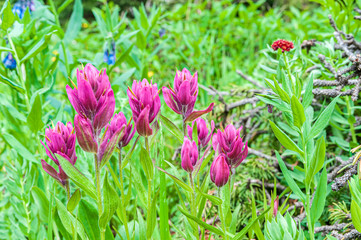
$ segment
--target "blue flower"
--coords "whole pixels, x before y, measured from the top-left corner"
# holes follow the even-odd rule
[[[17,2],[16,2],[13,7],[12,10],[13,13],[18,15],[21,20],[24,16],[25,10],[26,12],[27,7],[29,7],[29,11],[31,12],[35,10],[35,5],[33,0],[21,0]]]
[[[165,35],[166,31],[164,28],[161,28],[159,31],[159,37],[161,38]]]
[[[113,39],[110,50],[107,46],[104,52],[103,61],[109,65],[111,65],[115,64],[116,59],[115,52],[115,43]],[[108,45],[107,43],[106,46]]]
[[[14,69],[16,68],[16,64],[17,64],[15,59],[14,59],[12,54],[9,52],[7,56],[4,58],[3,63],[6,68],[10,69]]]
[[[18,15],[20,19],[22,19],[24,15],[24,13],[26,9],[26,7],[24,10],[24,5],[20,4],[22,3],[16,2],[18,3],[15,3],[12,9],[12,11],[13,13]]]

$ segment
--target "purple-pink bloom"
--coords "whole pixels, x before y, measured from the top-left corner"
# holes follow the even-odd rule
[[[62,122],[58,122],[54,128],[47,128],[45,131],[45,144],[41,140],[41,143],[44,147],[48,156],[52,159],[59,168],[59,173],[50,165],[45,161],[41,159],[42,166],[45,171],[62,185],[65,185],[68,177],[62,169],[58,160],[55,153],[60,155],[68,160],[72,164],[74,165],[77,159],[75,151],[75,147],[76,137],[73,131],[73,126],[69,121],[66,126]]]
[[[129,103],[133,114],[133,118],[136,125],[136,129],[139,135],[146,137],[152,135],[153,132],[150,125],[155,119],[159,112],[161,104],[158,89],[156,84],[149,83],[147,79],[142,79],[144,80],[138,82],[134,80],[131,88],[128,87],[127,94],[129,99]]]
[[[126,125],[122,125],[119,129],[111,126],[114,125],[113,120],[108,126],[101,140],[101,143],[98,152],[97,156],[98,158],[98,163],[100,167],[104,166],[104,165],[109,159],[115,148],[119,143],[119,141],[124,135],[124,130],[126,127]],[[112,130],[108,131],[111,127],[116,132],[112,132]]]
[[[201,118],[198,118],[192,122],[192,126],[187,126],[188,134],[188,135],[192,140],[192,136],[194,125],[196,124],[197,129],[198,143],[199,147],[202,148],[206,147],[211,139],[215,126],[213,119],[211,122],[211,130],[209,131],[205,120]]]
[[[119,112],[117,115],[116,113],[108,126],[107,133],[108,134],[112,135],[111,136],[115,133],[120,129],[124,127],[124,132],[117,145],[117,148],[121,149],[123,147],[127,146],[134,135],[136,130],[131,123],[131,119],[128,123],[123,113]]]
[[[233,169],[239,166],[242,161],[247,157],[248,151],[248,144],[243,142],[242,138],[240,136],[240,132],[243,128],[236,129],[231,123],[223,130],[218,129],[217,133],[213,134],[213,147],[216,152],[225,154],[229,166]]]
[[[74,126],[77,139],[80,146],[84,151],[93,153],[97,153],[98,149],[98,145],[96,140],[95,137],[94,131],[90,120],[84,116],[77,114],[74,119]]]
[[[196,165],[198,158],[198,149],[196,144],[195,141],[191,141],[189,138],[185,137],[184,140],[181,151],[181,165],[184,170],[191,173],[191,171],[192,173],[195,165]]]
[[[217,156],[212,163],[210,170],[210,177],[212,181],[217,187],[221,187],[225,185],[228,181],[230,173],[230,171],[226,158],[223,154],[221,154]]]
[[[114,113],[115,105],[115,100],[113,91],[111,88],[109,80],[105,69],[100,72],[91,64],[87,64],[83,70],[77,69],[77,87],[74,83],[74,90],[67,84],[66,89],[70,101],[77,113],[89,119],[92,123],[96,137],[100,134],[101,129],[108,124]]]
[[[177,71],[174,80],[174,89],[165,87],[162,88],[165,102],[172,110],[178,114],[182,114],[184,122],[190,122],[196,119],[202,115],[212,111],[214,104],[215,103],[211,103],[207,109],[200,111],[193,111],[195,103],[197,99],[198,91],[198,76],[197,72],[192,76],[190,72],[185,68],[181,71]]]

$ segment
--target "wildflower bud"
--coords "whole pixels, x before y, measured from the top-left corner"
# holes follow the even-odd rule
[[[13,56],[12,53],[9,52],[6,56],[3,61],[3,63],[5,67],[6,68],[11,69],[9,70],[15,69],[17,65],[16,61]]]
[[[200,148],[203,148],[208,145],[209,142],[213,133],[215,127],[213,119],[211,122],[211,131],[208,130],[207,125],[205,120],[201,118],[199,118],[192,122],[192,127],[188,126],[187,125],[188,135],[192,140],[192,135],[194,126],[196,123],[198,140],[198,146],[199,144]]]
[[[120,129],[124,127],[124,132],[117,145],[117,146],[120,150],[123,147],[127,146],[134,135],[136,130],[130,122],[128,123],[123,113],[121,112],[119,113],[114,115],[113,119],[112,119],[110,125],[109,123],[107,131],[111,136],[115,133]]]
[[[93,128],[90,120],[85,117],[78,114],[77,114],[74,119],[74,123],[75,131],[78,142],[80,146],[84,151],[93,153],[97,153],[98,147],[97,141],[96,140],[94,136]]]
[[[271,46],[274,51],[278,51],[276,50],[280,49],[282,50],[282,52],[289,51],[294,48],[294,44],[290,41],[284,40],[280,39],[282,40],[278,40],[273,43],[272,46]]]
[[[192,168],[196,165],[198,158],[198,149],[196,144],[195,141],[192,141],[186,137],[185,136],[181,151],[181,160],[182,160],[181,164],[183,169],[188,172],[192,173],[194,168]]]
[[[216,152],[224,154],[229,165],[232,169],[238,167],[243,160],[247,157],[248,151],[248,144],[243,142],[242,138],[240,136],[241,127],[237,130],[231,123],[223,130],[219,130],[214,134],[213,139],[213,147]]]
[[[276,217],[277,215],[279,204],[279,197],[278,195],[274,201],[273,216]]]
[[[54,128],[47,128],[45,131],[45,145],[41,140],[41,143],[44,147],[48,156],[52,159],[59,168],[59,173],[51,166],[47,162],[42,159],[41,161],[43,169],[51,176],[61,184],[64,185],[68,178],[68,177],[62,169],[56,156],[55,153],[60,155],[68,160],[72,164],[74,165],[77,159],[75,151],[75,144],[76,138],[74,133],[72,124],[69,122],[65,125],[59,121]]]
[[[100,145],[99,150],[97,155],[98,157],[98,162],[101,167],[108,161],[112,154],[115,148],[118,144],[120,139],[124,136],[124,130],[126,126],[127,125],[122,125],[121,127],[116,129],[115,132],[109,131],[109,128],[113,128],[110,126],[115,124],[112,121],[106,130],[103,137],[102,138],[102,142]]]
[[[230,173],[230,170],[228,164],[224,155],[223,154],[219,154],[212,163],[210,170],[210,177],[212,181],[217,187],[221,187],[225,185],[228,181]]]
[[[148,136],[152,135],[152,130],[150,124],[154,121],[158,114],[161,106],[160,100],[158,92],[157,84],[148,83],[147,79],[142,79],[144,80],[138,82],[134,80],[132,88],[128,88],[127,93],[129,99],[129,103],[132,111],[134,121],[136,125],[136,129],[140,136]]]
[[[102,128],[108,124],[114,113],[115,101],[113,90],[111,89],[109,80],[105,70],[100,72],[93,66],[91,64],[87,64],[83,70],[77,69],[77,81],[78,85],[73,89],[68,85],[66,86],[67,94],[72,105],[79,115],[84,116],[92,122],[92,126],[94,129],[95,136],[98,136]]]
[[[198,91],[198,76],[197,72],[192,76],[190,72],[185,68],[181,71],[183,72],[177,71],[174,80],[174,89],[165,87],[162,88],[165,102],[172,110],[178,114],[182,114],[184,122],[190,122],[196,119],[202,115],[212,111],[214,104],[212,103],[206,110],[198,111],[193,111],[195,103],[197,99]]]

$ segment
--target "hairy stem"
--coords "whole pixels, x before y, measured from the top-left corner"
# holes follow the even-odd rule
[[[125,197],[124,190],[124,186],[122,170],[122,162],[121,149],[120,149],[118,157],[119,165],[119,174],[121,190],[121,202],[123,214],[123,218],[124,223],[123,223],[125,228],[127,239],[130,240],[130,238],[128,226],[126,211],[124,201]]]
[[[97,201],[99,217],[99,219],[103,211],[102,208],[101,190],[100,179],[100,167],[98,163],[98,159],[97,154],[94,154],[95,165],[96,175],[96,179],[97,197]],[[100,229],[101,235],[101,240],[105,240],[105,229]]]

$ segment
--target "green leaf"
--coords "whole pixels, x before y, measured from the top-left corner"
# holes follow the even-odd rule
[[[197,187],[196,186],[196,191],[204,197],[210,201],[214,204],[218,206],[222,205],[222,199],[221,199],[218,197],[207,194],[203,192]]]
[[[339,97],[337,97],[333,99],[333,100],[327,107],[327,108],[323,110],[323,111],[317,119],[316,121],[313,125],[311,129],[310,135],[308,136],[307,140],[314,138],[316,136],[321,133],[322,130],[327,126],[333,111],[336,103]]]
[[[309,107],[312,102],[313,98],[313,92],[312,94],[313,86],[313,75],[312,73],[309,81],[306,87],[302,102],[304,109],[307,109],[308,105]]]
[[[83,225],[86,232],[90,240],[96,240],[100,239],[100,233],[98,223],[98,218],[99,220],[97,209],[92,205],[83,199],[83,200],[80,201],[78,209],[78,216],[80,220]]]
[[[14,149],[15,149],[17,153],[26,159],[36,164],[38,164],[41,162],[37,159],[36,159],[32,153],[28,151],[28,149],[21,144],[15,137],[6,133],[3,133],[2,136],[7,143]]]
[[[100,31],[102,36],[107,36],[107,29],[106,24],[102,16],[101,10],[96,8],[93,8],[92,11],[98,25],[98,27]]]
[[[80,32],[82,24],[83,12],[82,0],[75,0],[73,11],[70,18],[67,29],[65,33],[64,40],[66,43],[70,43],[73,39],[75,39],[79,32]]]
[[[38,206],[39,214],[41,221],[47,223],[48,221],[49,205],[49,201],[46,196],[44,192],[39,188],[37,186],[33,186],[35,187],[32,187],[31,192],[37,206]]]
[[[169,130],[172,135],[178,139],[180,143],[184,143],[183,142],[184,137],[182,131],[170,120],[161,114],[160,115],[160,119],[162,124]]]
[[[264,217],[264,215],[272,208],[269,208],[267,209],[260,215],[256,218],[254,219],[243,228],[240,232],[236,234],[237,235],[233,237],[232,240],[239,240],[241,239],[246,235],[250,228],[251,228],[255,225],[254,224],[258,223],[258,221]]]
[[[162,168],[157,167],[158,169],[159,170],[163,172],[173,179],[173,181],[179,185],[180,187],[189,192],[192,192],[193,191],[192,188],[182,181],[176,177],[162,169]]]
[[[10,1],[6,1],[6,7],[4,7],[3,14],[2,23],[1,25],[2,29],[6,31],[6,30],[12,26],[15,20],[15,17],[12,11],[12,7],[11,6]]]
[[[290,98],[288,94],[281,88],[275,78],[274,79],[274,86],[276,90],[276,92],[279,96],[281,99],[282,100],[285,102],[290,103]]]
[[[58,30],[55,30],[51,32],[47,34],[46,34],[35,44],[33,46],[27,53],[20,61],[19,65],[25,61],[35,56],[41,51],[48,46],[48,43],[50,39],[52,34]]]
[[[321,138],[317,140],[315,149],[314,149],[312,157],[310,162],[309,167],[306,173],[306,182],[307,184],[311,182],[315,174],[321,170],[323,166],[325,157],[326,147],[325,140],[323,136]]]
[[[293,121],[294,125],[300,129],[300,131],[306,119],[305,116],[304,110],[302,105],[296,97],[296,96],[293,95],[291,99],[291,105],[293,117]]]
[[[101,231],[105,231],[105,229],[118,207],[119,202],[119,198],[117,193],[111,185],[109,184],[107,175],[106,173],[103,188],[103,196],[104,208],[102,213],[99,219],[99,226],[101,230]]]
[[[115,68],[113,67],[120,66],[123,61],[128,57],[134,45],[133,43],[129,48],[125,50],[119,58],[117,58],[115,63],[110,67],[110,71],[108,72],[110,72]],[[129,75],[130,76],[126,75],[126,79],[124,80],[126,80],[133,74],[136,69],[134,68],[133,68],[124,73],[122,74],[121,78],[123,75],[123,74],[128,73],[133,69],[133,72]],[[119,81],[119,79],[116,80]]]
[[[184,209],[180,206],[178,204],[178,208],[181,212],[184,215],[189,219],[195,222],[200,226],[218,235],[223,236],[224,236],[224,233],[219,229],[202,221],[203,220],[199,219],[192,215],[188,213],[188,211]]]
[[[311,217],[313,224],[315,224],[321,216],[324,209],[325,204],[326,200],[327,186],[327,171],[325,167],[321,175],[320,181],[317,187],[315,195],[312,203],[311,210]]]
[[[288,185],[295,194],[304,202],[306,201],[305,195],[304,194],[300,189],[297,184],[291,176],[285,164],[277,151],[275,152],[280,167],[283,174]]]
[[[68,233],[73,234],[74,229],[75,231],[74,227],[77,226],[77,232],[81,238],[82,239],[86,240],[87,239],[85,231],[82,224],[69,213],[66,208],[61,202],[61,201],[56,198],[55,198],[59,216],[61,221]]]
[[[144,171],[147,178],[148,179],[153,179],[154,173],[154,166],[152,160],[151,160],[149,155],[147,151],[146,151],[144,147],[141,147],[140,156],[140,161]]]
[[[156,225],[156,218],[157,216],[156,211],[157,207],[156,205],[157,199],[159,192],[158,190],[157,192],[152,200],[152,202],[150,206],[150,209],[147,210],[147,220],[146,218],[147,224],[147,232],[146,230],[147,239],[151,239],[152,235],[154,231],[154,229]],[[148,191],[150,191],[149,188]]]
[[[146,225],[142,216],[142,214],[141,214],[139,209],[137,209],[137,219],[139,226],[139,235],[140,239],[144,239],[148,238],[146,236]]]
[[[95,187],[92,182],[88,179],[74,166],[66,159],[60,155],[59,154],[55,154],[61,166],[64,171],[75,184],[87,193],[91,197],[96,200],[97,200],[96,191]]]
[[[352,200],[351,205],[351,212],[352,222],[355,227],[357,231],[361,232],[361,209],[359,205],[357,204],[355,200]]]
[[[68,201],[67,205],[67,209],[69,212],[73,212],[73,211],[79,203],[81,199],[81,194],[80,189],[77,189],[73,194]]]
[[[39,95],[38,94],[35,98],[33,103],[29,114],[27,118],[27,124],[29,128],[32,132],[36,133],[43,128],[44,124],[42,120],[42,107],[41,100]]]
[[[9,86],[15,90],[23,94],[25,93],[25,89],[21,86],[8,78],[0,74],[0,82],[1,82]]]
[[[271,127],[276,137],[283,146],[287,149],[294,151],[298,153],[302,156],[304,155],[303,151],[286,135],[283,131],[276,126],[273,122],[269,120]]]

